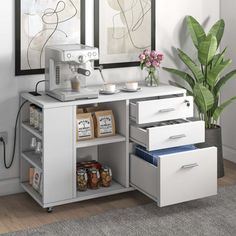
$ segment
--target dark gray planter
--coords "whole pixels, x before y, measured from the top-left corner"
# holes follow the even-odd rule
[[[224,176],[224,168],[223,157],[222,144],[221,127],[219,126],[215,126],[215,128],[205,130],[205,143],[200,144],[196,145],[197,147],[202,148],[214,146],[217,147],[217,151],[218,167],[218,178],[220,178]]]

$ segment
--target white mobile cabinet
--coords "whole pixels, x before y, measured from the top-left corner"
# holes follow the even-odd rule
[[[21,102],[28,101],[21,111],[20,166],[20,178],[22,187],[44,208],[50,209],[54,206],[130,191],[136,189],[155,200],[159,206],[164,206],[195,199],[217,194],[217,156],[215,147],[208,148],[160,156],[157,167],[135,156],[133,147],[138,144],[143,146],[150,150],[154,150],[204,142],[204,122],[188,118],[193,116],[193,98],[186,96],[186,90],[167,85],[161,85],[155,88],[143,87],[140,92],[132,93],[120,93],[113,95],[100,95],[98,99],[72,101],[72,102],[60,102],[46,95],[35,97],[26,92],[21,95]],[[99,104],[104,108],[113,110],[116,123],[116,136],[76,142],[76,108],[89,105]],[[76,192],[76,162],[85,160],[96,160],[111,167],[113,174],[112,186],[108,188],[100,188],[96,190],[90,190],[83,192]],[[43,109],[43,131],[39,132],[29,125],[29,104],[34,104]],[[29,182],[29,167],[36,167],[42,171],[42,190],[41,194],[32,188]],[[33,136],[42,142],[43,150],[41,158],[29,150],[30,141]],[[159,126],[157,122],[168,120],[181,119],[186,119],[185,123],[166,126]]]

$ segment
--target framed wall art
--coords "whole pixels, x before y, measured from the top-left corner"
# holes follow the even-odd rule
[[[85,39],[85,0],[16,0],[15,5],[15,74],[20,75],[39,74],[44,73],[44,55],[45,47],[49,45],[56,44],[84,43]]]
[[[138,56],[140,52],[147,48],[151,49],[155,49],[155,0],[94,0],[94,45],[99,48],[100,59],[96,65],[101,65],[105,68],[109,68],[133,66],[139,66],[139,61]]]

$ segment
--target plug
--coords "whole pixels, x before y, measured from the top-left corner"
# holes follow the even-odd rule
[[[6,141],[5,142],[6,145],[7,143],[8,139],[7,141],[8,137],[8,136],[7,132],[0,132],[0,142]]]

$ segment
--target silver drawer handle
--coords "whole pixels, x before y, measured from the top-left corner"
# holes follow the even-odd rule
[[[199,166],[197,163],[195,163],[191,164],[182,166],[182,169],[188,169],[193,168]]]
[[[161,113],[165,113],[175,111],[175,108],[170,108],[168,109],[162,109],[158,111]]]
[[[184,134],[180,134],[180,135],[171,136],[168,138],[172,140],[184,138],[187,136]]]

